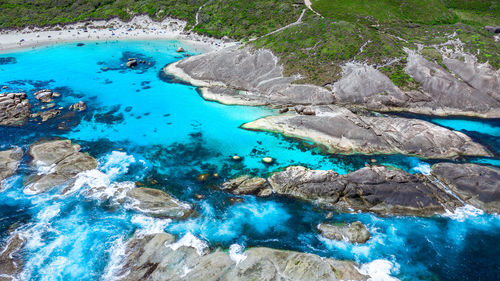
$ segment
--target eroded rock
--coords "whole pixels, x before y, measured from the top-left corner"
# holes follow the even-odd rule
[[[35,98],[41,102],[44,103],[48,103],[52,102],[54,98],[56,98],[60,96],[59,94],[49,89],[44,89],[34,93]]]
[[[10,176],[16,171],[23,157],[23,151],[20,147],[16,147],[11,149],[0,151],[0,181],[1,181]]]
[[[152,216],[184,219],[193,213],[193,209],[189,204],[181,202],[162,190],[142,187],[138,188],[131,188],[126,194],[127,198],[133,201],[133,208],[141,212]]]
[[[29,102],[25,93],[10,93],[6,94],[0,94],[0,126],[22,126],[28,119],[30,115],[30,106]]]
[[[346,240],[352,243],[364,243],[369,240],[370,234],[367,228],[361,222],[357,221],[349,224],[344,224],[338,225],[326,223],[319,224],[317,227],[323,237],[334,240]]]
[[[18,280],[16,276],[22,271],[23,262],[20,256],[19,252],[26,242],[26,239],[19,234],[14,234],[6,243],[4,247],[0,251],[0,280]]]

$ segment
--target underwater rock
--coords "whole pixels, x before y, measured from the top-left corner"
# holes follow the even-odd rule
[[[435,125],[427,121],[397,117],[379,117],[359,116],[346,109],[331,105],[316,107],[316,115],[306,115],[290,114],[265,117],[241,126],[246,129],[276,132],[288,136],[311,140],[324,147],[329,153],[340,153],[351,154],[355,153],[372,154],[395,154],[416,155],[428,158],[452,158],[463,155],[472,156],[490,156],[489,152],[481,145],[474,142],[466,134]]]
[[[34,93],[35,98],[40,101],[44,103],[49,103],[53,101],[53,97],[54,98],[61,96],[57,93],[56,93],[49,89],[44,89]]]
[[[77,102],[79,103],[72,104],[69,108],[69,110],[72,110],[79,111],[79,112],[83,111],[87,109],[87,106],[85,102],[81,101]]]
[[[160,217],[164,217],[180,219],[185,219],[193,213],[193,209],[189,204],[181,202],[162,190],[141,187],[139,188],[132,188],[126,193],[127,199],[132,200],[132,208],[143,213],[153,216]]]
[[[25,93],[9,93],[5,94],[0,94],[0,126],[21,126],[25,124],[31,114],[30,109],[30,104]]]
[[[449,187],[454,193],[464,201],[473,206],[490,213],[500,213],[500,169],[491,167],[468,163],[464,164],[444,163],[433,164],[431,173],[443,183]]]
[[[370,234],[365,225],[358,221],[349,224],[337,225],[326,223],[319,224],[317,227],[323,237],[334,240],[346,240],[352,243],[364,243],[369,240]]]
[[[15,277],[22,271],[23,262],[19,253],[21,249],[26,243],[26,239],[19,234],[14,234],[6,243],[4,247],[0,251],[0,280],[19,280]]]
[[[222,49],[216,52],[212,52],[190,57],[166,66],[164,71],[196,86],[202,87],[201,91],[204,98],[227,104],[263,105],[266,104],[330,104],[334,102],[333,94],[328,90],[319,86],[295,84],[291,83],[299,77],[283,77],[283,69],[278,60],[269,50],[256,50],[251,47],[240,48],[239,46]]]
[[[12,175],[17,169],[23,157],[24,152],[23,151],[20,147],[16,147],[11,149],[0,151],[0,181],[2,181],[6,178]]]
[[[96,159],[84,153],[80,152],[80,146],[71,142],[70,140],[56,140],[54,141],[40,142],[31,145],[27,153],[33,158],[31,163],[32,167],[37,169],[37,174],[30,177],[24,191],[27,194],[37,194],[45,192],[57,186],[70,181],[80,172],[97,168],[97,163]]]
[[[42,111],[37,113],[33,115],[33,117],[38,116],[42,119],[42,122],[45,122],[61,114],[61,111],[57,109],[50,109],[52,110]]]
[[[360,274],[356,268],[356,263],[325,258],[311,254],[260,247],[252,248],[243,252],[245,259],[234,261],[229,254],[220,250],[208,251],[201,249],[204,243],[191,235],[190,243],[178,244],[172,235],[165,233],[160,233],[141,237],[136,235],[127,244],[126,256],[123,267],[119,275],[122,281],[149,280],[159,281],[168,280],[294,280],[366,280],[368,276]]]

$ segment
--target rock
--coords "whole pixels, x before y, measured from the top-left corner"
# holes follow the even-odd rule
[[[283,108],[282,107],[279,111],[280,115],[281,114],[285,113],[289,111],[289,108],[287,107]]]
[[[13,174],[17,169],[23,157],[23,151],[20,147],[16,147],[11,149],[0,151],[0,181],[2,181]]]
[[[48,89],[44,89],[34,93],[35,98],[40,101],[44,103],[49,103],[53,101],[53,98],[57,97],[60,95],[55,93],[52,90]]]
[[[219,101],[225,104],[237,104],[258,105],[273,104],[277,105],[300,104],[330,104],[334,102],[334,97],[330,91],[320,86],[292,84],[299,77],[284,77],[282,68],[277,57],[268,50],[256,50],[251,47],[244,47],[236,46],[234,47],[224,48],[218,51],[190,57],[166,66],[165,72],[187,82],[204,89],[210,89],[204,93],[210,93],[210,99]]]
[[[316,113],[314,109],[310,107],[306,107],[302,112],[302,114],[307,115],[315,115]]]
[[[324,223],[318,225],[317,227],[323,237],[334,240],[346,240],[352,243],[364,243],[369,240],[370,234],[367,229],[361,222],[357,221],[349,224],[336,225],[332,224]]]
[[[69,110],[72,110],[79,111],[79,112],[83,111],[87,109],[87,106],[85,102],[81,101],[77,102],[79,103],[72,104],[69,108]]]
[[[324,258],[311,254],[258,247],[244,251],[245,259],[239,262],[232,260],[229,254],[219,250],[206,252],[202,252],[188,245],[178,245],[173,236],[166,233],[161,233],[142,237],[136,235],[127,244],[126,257],[124,261],[124,266],[118,276],[124,281],[147,280],[157,281],[172,280],[219,280],[223,281],[242,280],[306,280],[310,281],[319,280],[365,280],[369,277],[362,275],[357,271],[355,263]]]
[[[473,206],[490,213],[500,213],[500,169],[493,167],[484,166],[470,163],[465,164],[443,163],[433,165],[431,173],[438,179],[452,190],[460,199]]]
[[[287,136],[311,140],[323,147],[330,153],[336,153],[351,154],[355,153],[372,154],[398,154],[415,155],[428,158],[452,158],[464,155],[476,155],[487,156],[491,154],[481,145],[476,143],[463,133],[450,130],[426,121],[396,117],[376,117],[358,116],[348,110],[334,106],[315,107],[317,114],[313,116],[307,115],[286,115],[270,116],[242,125],[245,129],[274,132],[283,134]]]
[[[237,195],[248,194],[256,194],[263,195],[263,197],[269,196],[269,190],[272,194],[272,191],[266,179],[260,178],[252,178],[248,176],[243,176],[236,178],[224,183],[221,187],[221,189],[232,193]]]
[[[265,157],[261,159],[262,162],[266,164],[272,164],[274,161],[275,160],[271,157]]]
[[[39,116],[42,120],[42,122],[45,122],[61,114],[61,111],[57,109],[53,109],[45,111],[39,112],[38,111],[37,116]]]
[[[485,26],[484,29],[492,33],[500,33],[500,26]]]
[[[298,166],[292,166],[283,171],[274,173],[268,180],[246,176],[233,179],[222,185],[222,189],[235,194],[259,194],[263,192],[268,195],[273,194],[292,197],[316,203],[322,208],[346,212],[372,212],[382,215],[407,215],[428,216],[444,213],[464,205],[422,174],[410,174],[398,169],[391,169],[381,166],[366,167],[345,175],[340,175],[330,170],[311,170]]]
[[[21,126],[25,124],[31,114],[30,109],[30,104],[25,93],[10,93],[6,94],[0,94],[0,126]]]
[[[237,155],[233,155],[231,159],[236,162],[242,161],[243,160],[242,157],[241,157]]]
[[[24,246],[27,240],[19,234],[14,234],[5,244],[5,245],[0,251],[0,280],[18,280],[17,276],[22,270],[23,263],[20,251]]]
[[[130,68],[136,66],[137,66],[137,60],[135,59],[129,59],[126,64],[126,66]]]
[[[201,174],[196,177],[197,180],[200,181],[205,181],[209,179],[210,175],[211,174],[206,173],[205,174]]]
[[[133,202],[132,207],[136,210],[152,216],[180,219],[184,219],[191,215],[193,211],[190,205],[182,202],[169,195],[169,194],[161,190],[142,187],[140,188],[132,188],[126,193],[127,199]]]
[[[181,53],[185,52],[185,50],[181,47],[179,47],[176,51],[176,52]]]
[[[70,140],[57,140],[53,141],[41,142],[30,145],[28,153],[33,159],[31,163],[32,167],[37,169],[37,174],[30,177],[24,190],[25,194],[37,194],[45,192],[55,187],[70,182],[78,173],[89,170],[97,168],[97,160],[85,153],[79,152],[80,146],[76,144],[72,144]]]

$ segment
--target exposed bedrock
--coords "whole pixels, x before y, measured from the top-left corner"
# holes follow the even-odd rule
[[[165,68],[166,72],[194,85],[202,87],[201,93],[205,98],[227,104],[263,105],[268,104],[278,105],[283,104],[330,104],[334,102],[333,94],[328,90],[319,86],[291,84],[298,77],[284,77],[282,67],[278,62],[278,58],[270,51],[264,49],[256,50],[250,47],[231,47],[217,51],[191,57],[169,65]]]
[[[8,93],[6,94],[0,94],[0,126],[22,126],[27,121],[30,116],[30,106],[29,102],[25,93]]]
[[[97,160],[85,153],[80,152],[80,146],[71,142],[70,140],[57,140],[53,141],[41,142],[30,145],[28,153],[33,159],[31,163],[32,167],[36,169],[36,173],[30,176],[26,186],[24,192],[28,194],[37,194],[45,192],[55,187],[70,181],[80,172],[93,169],[97,167]]]
[[[192,214],[193,210],[189,204],[181,202],[165,192],[157,189],[147,188],[140,187],[142,188],[132,188],[125,194],[128,200],[132,201],[132,208],[143,213],[153,216],[160,217],[164,217],[182,219],[186,218]]]
[[[11,281],[20,280],[16,277],[22,270],[23,262],[20,251],[24,246],[27,240],[19,234],[14,234],[5,244],[3,248],[0,249],[0,281]]]
[[[161,233],[142,237],[136,236],[127,243],[126,258],[120,280],[134,281],[139,280],[153,280],[158,281],[171,280],[271,280],[366,280],[368,276],[361,275],[352,262],[324,258],[311,254],[258,247],[249,249],[242,253],[246,257],[238,262],[232,260],[230,255],[220,250],[199,252],[191,246],[177,245],[173,236],[166,233]]]
[[[451,158],[464,155],[490,156],[489,152],[482,146],[474,142],[465,134],[447,129],[422,120],[394,117],[370,117],[357,115],[346,109],[330,105],[331,106],[321,106],[313,108],[315,115],[306,115],[290,114],[265,117],[241,126],[246,129],[267,131],[280,133],[288,136],[311,140],[318,144],[324,146],[330,153],[397,154],[415,155],[427,158]]]
[[[266,49],[255,50],[251,47],[231,47],[209,53],[191,57],[169,65],[165,68],[165,72],[202,88],[200,92],[205,99],[228,104],[257,105],[272,105],[276,106],[300,104],[334,104],[384,111],[406,111],[423,114],[436,115],[463,115],[492,118],[500,117],[499,86],[498,88],[499,73],[484,66],[480,67],[445,59],[444,63],[464,81],[458,79],[440,66],[426,60],[417,53],[409,51],[406,72],[423,85],[420,89],[407,92],[403,92],[386,76],[372,66],[359,63],[349,63],[344,66],[342,78],[333,84],[333,92],[329,89],[320,86],[291,83],[300,77],[284,77],[282,67],[279,63],[279,59]]]
[[[23,151],[20,147],[16,147],[11,149],[0,151],[0,181],[1,181],[12,175],[17,169],[23,157]]]
[[[474,164],[439,163],[432,166],[432,175],[411,174],[399,169],[392,169],[382,166],[372,166],[363,168],[345,175],[340,175],[331,170],[312,170],[299,166],[292,166],[281,172],[276,172],[267,179],[243,176],[229,180],[220,187],[224,190],[236,194],[251,194],[260,196],[260,192],[271,189],[266,195],[273,193],[279,195],[288,196],[316,203],[324,208],[347,212],[360,211],[377,213],[383,215],[408,215],[427,216],[444,213],[448,211],[452,212],[458,207],[469,204],[490,213],[500,213],[500,170],[496,168]]]
[[[500,213],[500,170],[496,168],[474,164],[465,164],[439,163],[432,166],[432,174],[448,187],[459,197],[464,201],[478,208],[491,213]]]

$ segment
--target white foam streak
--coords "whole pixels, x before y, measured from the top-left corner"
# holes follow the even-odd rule
[[[443,216],[448,217],[451,219],[461,222],[465,221],[467,219],[476,217],[484,214],[484,211],[481,210],[471,205],[467,204],[465,206],[457,208],[452,212],[451,212],[447,210],[446,214],[443,214]]]
[[[369,281],[400,281],[397,278],[390,276],[391,272],[398,273],[399,269],[399,265],[397,263],[393,264],[393,263],[387,260],[382,259],[378,259],[369,263],[361,265],[361,268],[357,270],[362,274],[370,276]]]
[[[229,257],[238,264],[246,259],[248,257],[243,253],[244,247],[238,244],[232,244],[229,249]]]
[[[166,247],[168,247],[175,251],[181,247],[185,246],[194,248],[200,256],[204,255],[207,248],[208,248],[208,244],[194,236],[192,233],[188,232],[181,239],[176,242],[171,244],[167,244]]]
[[[125,259],[126,255],[126,245],[127,245],[124,241],[124,237],[120,237],[114,241],[109,250],[109,261],[100,280],[107,281],[112,281],[121,279],[121,277],[126,275],[127,273],[120,275],[119,274],[123,267],[123,263]]]
[[[163,219],[155,218],[147,216],[141,214],[137,214],[132,217],[131,222],[141,227],[136,231],[136,235],[143,236],[152,234],[163,233],[165,229],[172,220],[170,219]]]

